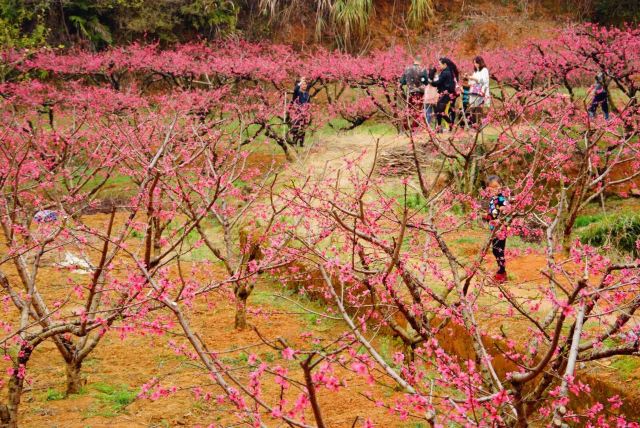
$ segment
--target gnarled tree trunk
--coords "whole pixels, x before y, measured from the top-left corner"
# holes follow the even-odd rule
[[[74,359],[70,361],[67,361],[65,366],[66,372],[66,395],[76,394],[80,393],[82,387],[86,384],[86,380],[81,374],[82,361],[80,360]]]
[[[25,367],[30,357],[32,350],[25,347],[21,347],[20,353],[22,356],[18,357],[17,362],[14,366],[14,371],[9,381],[8,387],[7,402],[6,404],[0,404],[0,428],[17,428],[18,424],[18,412],[24,385],[24,375],[20,371],[20,366]]]

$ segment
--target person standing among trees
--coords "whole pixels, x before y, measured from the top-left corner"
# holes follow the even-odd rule
[[[605,78],[604,73],[601,72],[596,75],[595,80],[595,84],[593,88],[593,99],[590,106],[588,110],[589,117],[594,118],[598,106],[600,106],[604,114],[605,120],[609,120],[608,92],[607,84]]]
[[[414,59],[413,64],[405,69],[400,79],[400,87],[406,86],[407,105],[411,110],[411,117],[413,118],[411,126],[413,127],[418,125],[423,107],[423,102],[424,86],[427,82],[428,78],[426,70],[421,65],[421,58],[417,55]]]
[[[288,116],[288,122],[291,128],[292,140],[293,145],[299,145],[303,148],[306,133],[306,129],[310,121],[309,105],[310,101],[309,86],[304,76],[302,76],[296,83],[294,87],[293,96],[289,109]]]
[[[496,229],[499,224],[499,219],[504,210],[509,204],[507,199],[503,193],[504,187],[502,179],[496,175],[487,176],[486,187],[489,194],[488,209],[484,219],[489,222],[489,228],[492,233],[491,244],[492,252],[496,260],[498,266],[498,270],[493,279],[498,283],[504,283],[507,279],[505,254],[506,242],[506,226]]]
[[[456,89],[459,76],[458,68],[453,61],[443,56],[439,61],[440,74],[436,78],[429,82],[437,88],[439,95],[438,101],[436,105],[437,132],[442,132],[441,123],[443,119],[452,127],[455,117],[453,114],[453,106],[457,97]]]
[[[481,56],[476,56],[474,59],[474,73],[470,76],[468,76],[471,86],[470,93],[470,107],[473,117],[473,123],[477,123],[479,124],[483,117],[483,109],[490,106],[490,74],[485,62]]]
[[[435,109],[438,99],[438,94],[437,90],[433,85],[427,84],[424,89],[424,99],[423,99],[425,111],[425,117],[427,125],[430,129],[433,125],[433,118],[435,113]],[[428,73],[428,80],[433,80],[435,76],[436,72],[435,67],[431,67]]]
[[[461,111],[465,126],[465,130],[470,122],[472,123],[470,115],[470,85],[469,80],[466,76],[462,80],[461,90],[462,88],[462,106]]]

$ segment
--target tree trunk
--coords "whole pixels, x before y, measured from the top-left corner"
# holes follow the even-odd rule
[[[235,322],[234,327],[238,330],[243,330],[247,328],[246,311],[247,302],[248,296],[247,290],[241,285],[236,293],[236,307]]]
[[[562,239],[562,246],[564,254],[569,254],[572,243],[571,236],[577,215],[571,214],[567,220],[564,227]]]
[[[14,372],[9,381],[8,387],[7,404],[0,404],[0,428],[18,428],[18,412],[23,390],[24,376],[20,376],[19,370],[20,366],[25,367],[30,357],[31,353],[31,349],[20,348],[23,356],[19,357],[17,363],[14,367]]]
[[[523,386],[520,384],[513,384],[515,392],[514,393],[514,407],[516,411],[516,415],[515,428],[528,428],[528,423],[527,419],[526,407],[522,396],[522,392]]]
[[[0,428],[18,428],[18,411],[23,389],[23,383],[24,379],[19,378],[15,373],[9,381],[8,390],[8,404],[0,406]]]
[[[72,394],[78,394],[86,383],[86,379],[81,376],[81,371],[82,361],[74,360],[66,363],[66,395],[68,396]]]

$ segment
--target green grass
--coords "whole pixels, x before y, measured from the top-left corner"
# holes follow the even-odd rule
[[[297,313],[298,319],[306,323],[306,328],[319,332],[330,330],[338,321],[325,318],[313,313],[304,311],[303,307],[322,314],[325,310],[323,303],[310,299],[307,295],[301,294],[292,290],[279,288],[274,284],[256,288],[249,298],[249,305],[261,305],[268,306],[274,309],[284,311],[293,312]],[[291,302],[276,296],[276,294],[285,296],[301,305],[302,307],[295,305]]]
[[[393,353],[401,349],[402,343],[400,339],[385,335],[383,335],[378,339],[379,345],[379,353],[380,355],[386,363],[393,367],[396,365],[393,361]]]
[[[233,365],[246,365],[248,360],[248,354],[244,352],[242,352],[236,356],[231,356],[222,358],[222,362],[226,364]]]
[[[453,241],[455,244],[462,245],[474,244],[478,242],[478,239],[474,237],[461,237],[459,238],[458,238]]]
[[[627,378],[636,372],[639,367],[640,369],[640,360],[636,357],[621,356],[615,359],[612,363],[610,367],[616,369],[618,375],[622,377]]]
[[[56,390],[49,388],[46,393],[46,401],[54,401],[61,400],[65,398],[65,394],[57,390]]]
[[[582,215],[577,217],[575,223],[575,228],[582,228],[590,225],[591,224],[596,223],[600,221],[604,218],[604,214],[595,214],[591,215]]]
[[[270,363],[274,362],[276,358],[276,355],[272,352],[266,352],[263,354],[261,354],[260,358],[269,363]]]
[[[640,215],[624,214],[612,214],[592,223],[588,226],[583,228],[578,234],[582,243],[591,245],[597,247],[610,247],[621,253],[637,256],[640,252],[636,246],[637,239],[640,239]]]
[[[523,250],[530,249],[541,249],[543,245],[542,243],[527,242],[523,240],[520,236],[510,236],[507,241],[507,248],[519,249]]]
[[[125,385],[112,385],[107,383],[99,382],[91,385],[91,387],[94,391],[93,395],[101,402],[103,407],[101,415],[105,416],[109,415],[114,416],[121,412],[136,399],[138,392]]]
[[[374,120],[369,120],[352,130],[348,131],[337,131],[350,126],[351,124],[343,118],[335,118],[328,122],[332,125],[327,124],[320,128],[315,133],[316,136],[328,136],[335,135],[339,132],[347,135],[354,134],[370,133],[376,136],[385,135],[392,135],[397,134],[396,128],[391,124],[383,122],[378,122]]]

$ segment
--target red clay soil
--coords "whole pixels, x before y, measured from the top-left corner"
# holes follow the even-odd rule
[[[20,419],[22,427],[150,427],[207,425],[211,423],[232,424],[234,420],[227,408],[218,406],[214,403],[195,399],[191,388],[202,385],[204,390],[216,392],[207,375],[196,363],[176,354],[168,345],[169,340],[182,343],[183,339],[178,335],[151,336],[130,334],[120,339],[117,332],[111,332],[85,362],[83,369],[88,379],[85,393],[64,399],[56,399],[64,389],[64,363],[51,343],[44,344],[35,351],[28,367],[29,386],[23,397]],[[291,305],[279,304],[265,298],[266,290],[274,291],[273,286],[265,285],[258,294],[250,299],[250,306],[255,312],[249,315],[249,322],[258,327],[264,336],[271,338],[281,337],[293,344],[303,344],[301,333],[307,331],[320,338],[331,338],[345,329],[342,324],[323,321],[319,324],[307,317],[298,315],[299,308]],[[396,392],[380,386],[370,386],[348,373],[340,372],[350,387],[336,392],[318,391],[328,427],[349,427],[357,417],[368,416],[380,427],[408,426],[388,414],[387,410],[375,406],[360,394],[370,391],[376,396],[390,399]],[[207,301],[200,302],[191,314],[192,324],[204,337],[213,352],[259,344],[256,334],[250,330],[238,332],[233,329],[234,308],[229,302],[212,294]],[[614,360],[582,375],[595,376],[600,380],[593,393],[606,398],[617,392],[640,405],[640,367],[619,369],[618,360]],[[538,253],[508,257],[508,267],[514,294],[527,295],[534,286],[544,280],[540,272],[545,263],[544,257]],[[179,390],[169,397],[154,401],[139,399],[120,409],[114,403],[108,391],[127,390],[136,392],[153,378],[159,378],[164,386],[176,386]],[[54,268],[45,268],[43,275],[53,296],[65,292],[68,274]],[[266,360],[272,358],[294,370],[295,366],[264,345],[248,350]],[[458,248],[471,257],[485,234],[480,231],[471,231],[477,242],[460,244]],[[224,355],[230,365],[242,360],[241,351]],[[96,227],[106,221],[106,215],[96,215],[92,223]],[[265,385],[266,395],[277,393],[276,385]],[[487,269],[493,269],[493,259],[487,257]],[[3,320],[13,315],[10,310],[0,315]],[[2,361],[0,370],[4,372],[8,366]],[[12,279],[16,280],[14,272],[6,272]],[[0,393],[6,394],[6,386]]]
[[[29,366],[32,389],[24,395],[21,416],[21,427],[57,426],[62,427],[108,427],[191,426],[225,422],[231,424],[234,420],[227,408],[220,408],[216,404],[196,400],[189,389],[194,386],[210,384],[208,375],[183,357],[176,356],[167,346],[168,340],[179,340],[175,337],[144,337],[131,335],[122,340],[111,334],[96,350],[84,367],[88,380],[87,393],[60,400],[47,401],[47,389],[63,391],[64,372],[61,358],[59,365],[52,365],[50,360],[58,358],[56,350],[50,344],[37,349]],[[364,384],[362,380],[347,375],[345,379],[350,388],[336,392],[320,391],[319,398],[328,425],[336,427],[350,426],[358,416],[370,417],[380,426],[401,426],[391,423],[386,410],[376,407],[358,393],[377,389]],[[194,313],[193,322],[203,334],[213,350],[241,347],[260,342],[255,333],[249,330],[238,332],[233,329],[233,307],[223,303],[212,309],[202,308]],[[105,385],[118,389],[125,387],[135,391],[153,378],[159,378],[165,386],[176,385],[180,390],[169,397],[153,401],[140,398],[120,411],[115,411],[113,405],[97,390]],[[269,338],[281,337],[292,343],[300,343],[300,333],[309,329],[301,317],[284,313],[262,317],[251,317],[250,321],[258,325],[262,334]],[[273,355],[279,358],[274,351],[263,346],[250,350],[264,358]],[[265,386],[266,392],[275,392],[275,385]],[[266,310],[273,309],[259,304],[256,308]],[[204,390],[217,391],[205,385]],[[234,353],[229,358],[237,358],[239,353]]]

